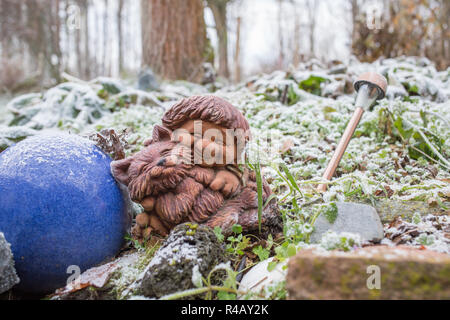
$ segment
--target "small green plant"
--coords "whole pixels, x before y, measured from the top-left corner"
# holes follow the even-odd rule
[[[280,281],[271,286],[270,285],[267,289],[266,288],[268,295],[267,299],[276,300],[284,300],[287,298],[286,281]]]
[[[142,243],[137,240],[132,238],[133,237],[129,234],[126,234],[124,238],[127,241],[133,242],[132,243],[135,249],[140,250],[145,250],[146,246],[145,247],[145,242],[142,242]]]
[[[415,212],[412,218],[412,222],[415,224],[419,224],[421,221],[422,220],[420,215],[417,211],[416,214]]]
[[[323,214],[329,223],[333,224],[337,218],[338,214],[338,209],[336,204],[335,203],[331,203],[327,205],[323,205],[321,209],[321,214]]]
[[[399,111],[395,113],[392,113],[390,118],[394,126],[397,130],[398,135],[403,143],[408,147],[409,155],[411,158],[416,160],[422,157],[439,164],[446,169],[450,169],[450,162],[446,159],[444,151],[445,139],[432,132],[425,127],[422,127],[406,119]],[[424,125],[426,125],[428,121],[424,121]]]
[[[428,246],[432,245],[435,241],[435,236],[433,235],[427,235],[426,233],[421,233],[417,239],[417,242],[422,245],[427,246]]]
[[[230,268],[225,268],[226,272],[227,272],[227,276],[223,282],[223,287],[226,288],[230,289],[230,291],[224,291],[226,290],[220,291],[218,292],[217,296],[219,300],[236,300],[237,294],[237,283],[236,279],[237,273]]]
[[[256,254],[261,262],[269,258],[270,252],[271,251],[266,248],[264,248],[260,245],[252,249],[252,252]]]
[[[299,83],[299,88],[316,95],[321,95],[321,85],[322,83],[327,81],[328,80],[322,77],[311,75],[310,77],[304,80]]]
[[[361,246],[361,240],[359,235],[351,233],[343,232],[338,234],[329,230],[322,238],[320,244],[324,249],[329,250],[339,250],[347,252],[356,247]]]
[[[407,91],[409,95],[418,95],[419,93],[419,89],[417,85],[415,84],[411,84],[407,82],[403,82],[402,84]]]
[[[186,224],[189,228],[190,229],[186,231],[186,235],[191,236],[195,235],[197,228],[198,228],[198,224],[186,223]]]
[[[250,239],[248,236],[244,236],[242,233],[242,226],[238,225],[234,225],[232,228],[232,232],[235,234],[227,238],[228,243],[226,245],[226,251],[232,255],[241,256],[244,254],[244,250],[250,245]]]
[[[300,98],[295,91],[292,85],[290,85],[287,94],[287,104],[290,106],[296,104],[300,99]]]
[[[238,224],[236,224],[232,226],[232,232],[235,234],[241,234],[242,232],[242,226]]]
[[[221,227],[217,226],[213,229],[213,230],[219,242],[221,243],[223,242],[225,237],[224,236],[222,233],[222,231]]]
[[[252,252],[258,256],[259,261],[263,261],[269,258],[271,251],[272,247],[274,246],[274,242],[273,238],[271,234],[269,234],[267,239],[265,247],[264,247],[261,245],[259,245],[253,248],[252,251]]]
[[[268,265],[267,269],[270,271],[274,270],[277,264],[284,261],[288,258],[293,256],[297,253],[297,249],[295,245],[294,244],[287,241],[284,241],[280,246],[276,247],[275,248],[275,252],[276,254],[274,258]]]
[[[161,300],[176,300],[188,297],[197,296],[205,293],[205,299],[209,300],[213,299],[213,293],[217,291],[217,298],[220,300],[236,300],[238,291],[237,288],[237,282],[236,280],[237,272],[233,271],[228,264],[219,264],[210,272],[205,279],[195,267],[194,267],[192,280],[196,288],[175,293],[161,297]],[[212,285],[212,275],[218,271],[226,271],[226,276],[221,286]]]

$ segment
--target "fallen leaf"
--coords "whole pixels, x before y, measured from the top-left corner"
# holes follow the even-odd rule
[[[433,177],[433,178],[437,176],[438,172],[438,170],[435,166],[431,165],[427,166],[426,169],[430,172]]]
[[[386,186],[385,184],[384,189],[379,189],[374,192],[374,195],[377,196],[384,196],[391,197],[394,193],[394,192],[387,184]]]
[[[68,284],[63,289],[57,290],[57,295],[60,295],[75,292],[87,287],[92,286],[98,288],[102,288],[107,282],[117,267],[117,262],[110,262],[110,263],[89,269],[82,273],[79,278]]]
[[[309,156],[308,155],[304,161],[305,163],[311,161],[311,160],[315,160],[318,158],[310,155]]]
[[[291,139],[285,139],[279,151],[283,154],[289,151],[294,145],[294,141]]]
[[[436,206],[438,203],[438,201],[434,198],[429,198],[427,201],[428,205],[432,206]]]

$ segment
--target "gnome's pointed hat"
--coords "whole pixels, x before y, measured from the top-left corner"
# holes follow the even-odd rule
[[[210,122],[229,129],[241,129],[247,132],[249,129],[249,124],[241,112],[231,104],[225,100],[216,96],[209,95],[207,96],[194,96],[183,99],[171,107],[164,115],[162,119],[162,122],[164,126],[172,130],[179,128],[183,123],[189,120],[200,120]]]

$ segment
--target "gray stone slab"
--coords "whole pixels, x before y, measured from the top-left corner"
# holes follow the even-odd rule
[[[6,240],[3,233],[0,231],[0,294],[5,292],[11,289],[15,284],[19,283],[19,279],[17,275],[15,270],[13,256],[10,248],[10,244]]]
[[[336,203],[338,210],[337,216],[334,222],[331,224],[323,214],[318,217],[314,225],[315,229],[311,236],[311,243],[319,243],[323,235],[329,230],[333,231],[337,233],[344,232],[349,232],[358,234],[361,236],[361,240],[379,242],[383,237],[383,226],[376,210],[371,206],[365,204],[353,203]]]

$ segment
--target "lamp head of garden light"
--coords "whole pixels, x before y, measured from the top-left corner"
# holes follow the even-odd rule
[[[368,72],[359,76],[356,82],[354,83],[354,87],[357,92],[355,107],[360,107],[365,110],[368,110],[370,107],[376,100],[384,98],[387,86],[387,82],[386,78],[379,74],[374,72]]]

